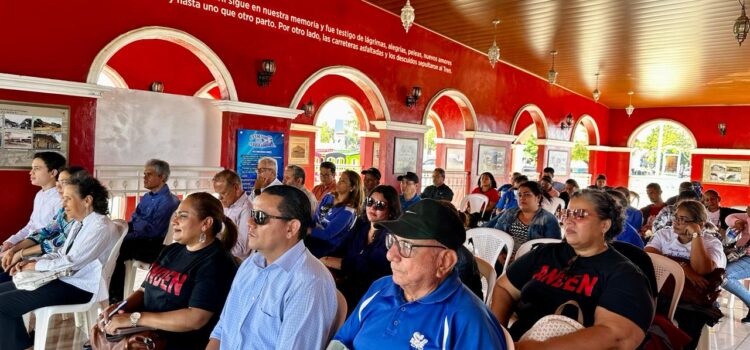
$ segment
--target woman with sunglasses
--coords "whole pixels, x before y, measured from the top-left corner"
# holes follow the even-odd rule
[[[140,289],[132,294],[119,312],[111,318],[107,317],[118,304],[112,305],[101,314],[97,327],[108,334],[113,334],[117,329],[138,326],[151,327],[162,331],[167,343],[167,349],[205,349],[211,332],[217,323],[237,268],[230,252],[233,244],[223,243],[236,241],[237,227],[231,219],[224,215],[221,202],[206,191],[189,195],[178,207],[171,223],[174,231],[174,243],[164,248],[152,266]]]
[[[477,187],[472,190],[472,194],[482,194],[488,197],[489,200],[481,216],[480,220],[489,220],[494,210],[495,206],[500,199],[500,195],[496,188],[498,187],[493,175],[489,172],[482,173],[477,181]]]
[[[345,296],[351,312],[373,282],[381,277],[392,274],[390,264],[386,257],[385,237],[388,232],[384,229],[375,228],[376,223],[385,220],[395,220],[401,215],[400,203],[396,189],[388,185],[379,185],[373,189],[365,202],[366,206],[366,217],[358,218],[346,244],[343,258],[331,257],[327,256],[320,259],[327,267],[341,271],[342,277],[338,282],[337,287]]]
[[[497,281],[493,294],[492,312],[503,325],[507,325],[511,314],[516,311],[518,318],[509,331],[516,343],[515,349],[636,349],[643,340],[652,320],[655,298],[651,295],[649,281],[634,264],[608,244],[621,231],[624,219],[623,210],[614,199],[602,191],[585,190],[572,196],[564,221],[566,241],[538,246],[530,252],[518,258],[509,267],[507,273]],[[542,341],[519,340],[535,323],[545,316],[554,314],[560,305],[572,300],[577,302],[582,312],[584,329]]]
[[[342,244],[353,226],[362,203],[363,193],[361,178],[359,174],[350,170],[345,170],[340,176],[336,186],[336,191],[325,195],[319,204],[314,217],[314,225],[309,236],[305,240],[305,244],[314,256],[318,258],[329,255],[338,255]]]
[[[682,267],[687,280],[685,288],[693,288],[710,293],[715,291],[709,288],[710,282],[704,277],[718,269],[726,269],[726,259],[721,241],[705,228],[705,224],[708,218],[708,214],[703,204],[695,200],[685,200],[678,203],[672,221],[672,226],[668,226],[656,232],[645,248],[646,252],[658,254],[677,259]],[[681,329],[691,336],[692,340],[684,349],[694,349],[697,345],[703,327],[709,320],[705,315],[678,307],[674,316]],[[684,304],[682,299],[679,304]]]

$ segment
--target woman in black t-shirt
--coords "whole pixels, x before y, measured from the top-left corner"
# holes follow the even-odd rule
[[[124,308],[109,321],[106,316],[116,305],[111,306],[101,314],[102,321],[98,325],[111,335],[116,329],[137,326],[151,327],[164,331],[169,349],[205,349],[211,331],[218,320],[237,268],[228,250],[217,237],[224,226],[223,239],[236,241],[237,227],[223,212],[221,203],[209,193],[193,193],[180,204],[172,221],[175,243],[166,247],[152,266],[141,288],[129,297]]]
[[[493,294],[492,313],[506,326],[513,309],[518,313],[518,319],[509,330],[516,341],[542,317],[553,314],[560,305],[570,300],[576,301],[582,309],[584,329],[565,335],[548,339],[542,343],[528,340],[516,343],[516,349],[554,348],[597,349],[635,349],[643,340],[653,317],[655,300],[651,294],[648,280],[635,265],[608,244],[622,229],[624,219],[623,210],[609,195],[601,191],[586,190],[573,195],[564,221],[566,241],[539,246],[510,265],[507,274],[499,279]]]

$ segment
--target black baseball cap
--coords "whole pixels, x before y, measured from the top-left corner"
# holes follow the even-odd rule
[[[419,178],[415,173],[411,172],[406,172],[406,174],[398,176],[397,179],[399,181],[406,180],[411,181],[415,183],[419,183]]]
[[[466,232],[463,224],[456,211],[451,208],[432,199],[422,199],[404,211],[402,215],[396,220],[382,221],[375,224],[376,228],[386,229],[398,236],[409,239],[432,239],[436,240],[450,249],[456,250],[463,244],[466,239]]]
[[[371,167],[371,168],[364,170],[360,173],[363,175],[371,174],[373,176],[378,180],[382,179],[381,178],[381,174],[379,170],[377,168]]]

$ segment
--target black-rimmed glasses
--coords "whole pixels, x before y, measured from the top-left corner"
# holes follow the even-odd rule
[[[398,251],[401,256],[405,258],[410,258],[413,248],[418,247],[439,248],[443,249],[447,249],[446,247],[438,245],[419,245],[408,241],[402,240],[397,239],[395,235],[390,233],[386,235],[385,240],[386,248],[390,249],[395,242],[397,245]]]
[[[387,206],[387,203],[383,201],[377,201],[370,197],[369,196],[366,200],[366,206],[369,207],[373,207],[374,210],[381,211],[385,210]]]
[[[674,216],[672,221],[675,223],[684,224],[695,223],[695,221],[688,217],[684,216]]]
[[[288,221],[293,220],[293,218],[289,217],[271,215],[259,210],[251,210],[251,216],[254,222],[258,225],[263,225],[267,224],[270,218]]]

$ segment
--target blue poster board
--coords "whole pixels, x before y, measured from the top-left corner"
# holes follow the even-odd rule
[[[242,181],[243,189],[247,192],[252,192],[257,175],[256,171],[259,159],[263,157],[270,157],[276,159],[278,164],[277,177],[280,181],[283,179],[284,163],[284,134],[281,132],[274,132],[242,129],[238,129],[237,142],[237,149],[236,170]]]

